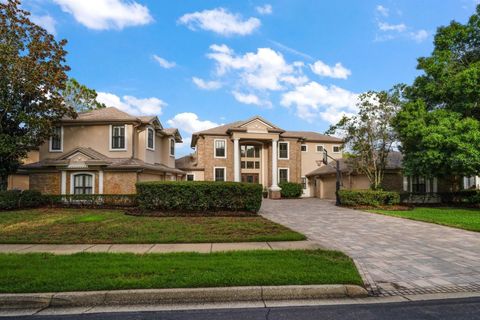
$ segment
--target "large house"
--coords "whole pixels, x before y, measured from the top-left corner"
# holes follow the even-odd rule
[[[303,183],[304,196],[314,196],[314,180],[308,180],[308,174],[318,168],[321,164],[324,150],[334,158],[342,158],[341,139],[326,135],[308,131],[286,131],[258,116],[243,121],[238,121],[192,134],[191,148],[195,148],[194,154],[178,159],[176,163],[176,167],[186,172],[186,180],[229,181],[259,183],[269,189],[271,197],[275,198],[279,197],[279,184],[286,182]]]
[[[184,172],[175,168],[175,144],[183,141],[177,129],[163,127],[156,116],[133,116],[112,107],[77,114],[75,119],[65,118],[56,125],[53,136],[39,148],[35,161],[28,159],[18,172],[9,178],[9,188],[13,188],[37,190],[46,194],[129,194],[137,192],[134,184],[138,181],[161,180],[183,180]]]

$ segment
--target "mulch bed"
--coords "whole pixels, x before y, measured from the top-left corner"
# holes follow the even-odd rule
[[[129,209],[125,211],[125,215],[137,216],[160,217],[254,217],[259,215],[253,212],[241,211],[213,211],[203,212],[169,211],[143,211],[138,208],[133,209]]]
[[[406,211],[413,210],[414,206],[403,205],[399,205],[379,206],[373,206],[361,205],[351,206],[341,205],[342,207],[359,210],[380,210],[401,211]]]

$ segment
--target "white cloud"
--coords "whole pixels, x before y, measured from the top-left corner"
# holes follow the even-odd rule
[[[193,82],[198,88],[206,90],[215,90],[221,88],[222,85],[221,82],[217,81],[206,81],[200,78],[195,77],[191,77]]]
[[[390,31],[403,32],[407,29],[406,25],[402,23],[398,24],[391,24],[384,22],[380,22],[379,21],[378,26],[381,31]]]
[[[284,89],[285,82],[292,83],[292,77],[296,76],[300,73],[294,66],[287,63],[282,54],[269,48],[258,48],[256,52],[249,52],[243,55],[236,55],[233,50],[225,45],[213,45],[209,48],[213,51],[206,56],[215,61],[217,74],[219,76],[225,75],[228,71],[236,71],[240,80],[240,85],[248,87],[255,90],[279,90]],[[289,78],[285,77],[292,76]]]
[[[267,15],[272,14],[273,10],[272,11],[272,6],[270,4],[266,4],[262,6],[259,6],[255,7],[256,11],[260,14],[263,15]]]
[[[138,98],[131,96],[126,95],[122,97],[120,97],[114,94],[106,92],[98,92],[97,100],[103,103],[109,107],[115,107],[125,112],[129,113],[133,115],[158,115],[162,114],[162,108],[168,105],[166,103],[160,99],[154,97],[146,98]]]
[[[257,95],[253,94],[244,94],[237,91],[232,91],[232,93],[235,99],[240,102],[246,104],[252,105],[263,106],[271,107],[271,101],[261,100]]]
[[[297,115],[308,122],[312,122],[319,118],[332,123],[336,123],[344,114],[349,115],[355,113],[357,110],[356,104],[358,95],[354,93],[339,87],[333,85],[329,86],[325,86],[316,82],[312,81],[305,85],[298,87],[291,91],[282,94],[281,105],[288,107],[295,106]]]
[[[252,17],[245,20],[238,14],[234,14],[223,8],[218,8],[210,10],[206,10],[199,12],[188,13],[179,18],[178,23],[186,25],[189,29],[194,30],[201,29],[214,32],[225,36],[236,35],[246,35],[250,34],[261,25],[260,20]]]
[[[32,14],[29,19],[34,23],[40,26],[46,30],[51,34],[56,35],[56,26],[57,22],[56,21],[52,16],[48,15],[44,15],[40,16]]]
[[[176,115],[171,119],[167,121],[168,125],[179,129],[189,134],[200,131],[206,130],[220,125],[216,123],[208,120],[200,120],[197,114],[189,112],[183,112],[185,113],[180,113]]]
[[[316,74],[321,76],[342,79],[346,79],[351,75],[351,71],[343,66],[341,63],[337,63],[332,67],[326,64],[320,60],[319,60],[314,63],[315,64],[310,65],[312,72]]]
[[[176,66],[176,63],[174,62],[167,61],[167,60],[157,55],[153,55],[154,60],[163,68],[168,69],[172,68]]]
[[[380,14],[385,17],[388,17],[389,15],[389,9],[385,7],[382,5],[377,5],[376,7],[376,11]]]
[[[422,42],[428,38],[429,34],[426,30],[422,29],[421,29],[417,31],[415,31],[410,33],[410,37],[414,40],[419,43]]]
[[[88,28],[97,30],[120,29],[130,26],[144,25],[154,21],[147,7],[134,1],[114,0],[52,0],[60,5],[63,11],[72,14],[77,21]]]

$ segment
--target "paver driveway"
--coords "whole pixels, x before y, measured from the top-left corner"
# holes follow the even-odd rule
[[[370,292],[374,294],[387,295],[427,293],[447,292],[480,291],[480,233],[471,232],[443,226],[358,211],[334,206],[333,202],[312,198],[293,200],[265,200],[260,211],[263,216],[303,233],[324,247],[342,251],[353,258]]]

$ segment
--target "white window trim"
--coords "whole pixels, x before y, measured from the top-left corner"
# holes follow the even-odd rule
[[[325,149],[325,145],[323,144],[316,144],[315,148],[315,152],[318,153],[323,153]],[[318,151],[318,146],[322,146],[323,148],[323,150],[322,151]],[[333,149],[332,150],[333,152]]]
[[[196,181],[195,177],[195,173],[187,173],[185,176],[185,180],[188,181],[188,177],[189,175],[193,176],[193,180],[191,181]]]
[[[92,176],[92,194],[95,194],[95,174],[91,172],[75,172],[70,174],[70,194],[74,195],[74,177],[77,175],[84,174]]]
[[[169,144],[169,153],[170,157],[175,157],[175,139],[171,138],[170,137]],[[171,151],[172,151],[172,143],[173,145],[173,151],[174,149],[173,155]]]
[[[339,145],[332,145],[332,153],[338,153],[336,154],[341,153],[341,146]],[[338,147],[340,151],[336,152],[334,150],[335,147]]]
[[[64,127],[62,126],[59,127],[61,128],[60,133],[61,144],[60,150],[53,150],[52,147],[52,142],[53,144],[52,138],[54,137],[50,137],[49,142],[49,152],[56,153],[58,152],[59,153],[63,152],[64,134]]]
[[[289,141],[279,141],[277,144],[277,149],[278,157],[277,155],[278,160],[289,160],[289,153],[290,149],[289,145]],[[280,144],[287,144],[287,158],[281,158],[280,155]]]
[[[120,152],[127,151],[128,139],[127,128],[126,124],[120,125],[115,124],[111,124],[109,127],[109,151],[113,151],[114,152],[118,151]],[[119,148],[112,148],[112,140],[113,126],[122,126],[124,127],[125,139],[125,147],[121,149]]]
[[[145,141],[146,145],[146,149],[151,151],[155,151],[155,146],[156,140],[155,142],[156,137],[154,128],[150,126],[146,128],[146,137]],[[148,139],[149,131],[152,130],[153,134],[153,148],[150,148],[148,145]]]
[[[305,149],[305,151],[300,151],[303,152],[308,152],[308,145],[306,144],[301,144],[301,147],[305,146],[306,151]]]
[[[303,176],[301,178],[302,190],[307,190],[308,188],[308,181],[307,177]],[[305,188],[303,188],[303,179],[305,179]]]
[[[213,179],[214,183],[216,180],[217,182],[215,174],[216,173],[216,169],[223,169],[224,171],[224,182],[228,181],[227,180],[227,172],[226,167],[214,167],[213,170]]]
[[[227,157],[227,140],[225,139],[214,139],[214,149],[213,147],[214,154],[214,158],[222,159],[226,159]],[[225,156],[221,157],[216,155],[216,142],[219,141],[224,141],[225,149]]]
[[[289,168],[285,167],[279,167],[277,171],[277,180],[279,184],[280,182],[280,170],[287,170],[287,182],[290,182],[290,172]]]

